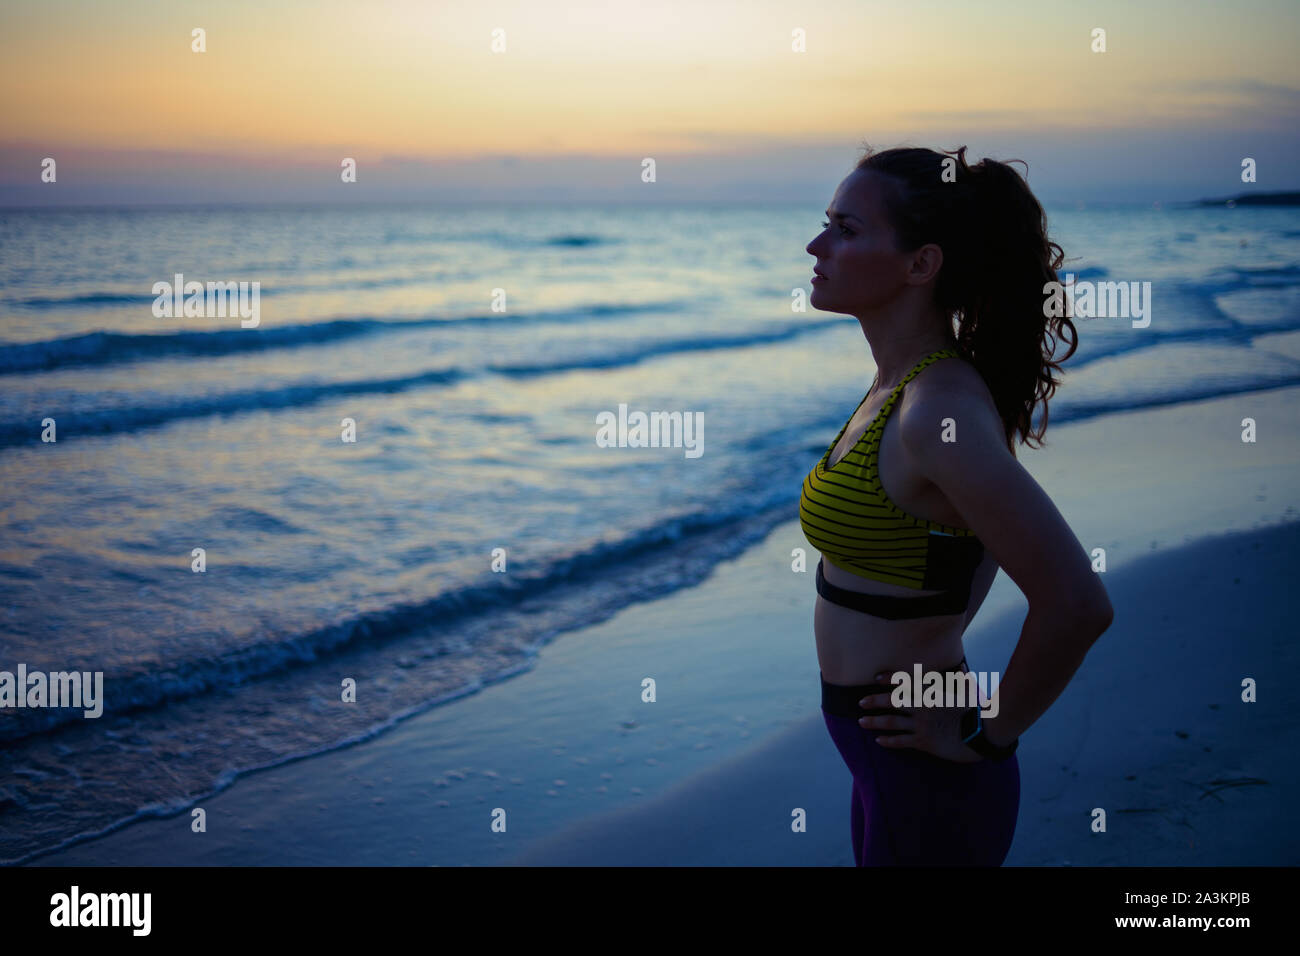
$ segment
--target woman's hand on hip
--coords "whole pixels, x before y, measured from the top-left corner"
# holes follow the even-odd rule
[[[903,732],[876,736],[875,740],[880,746],[891,749],[916,749],[942,759],[960,763],[980,762],[984,759],[962,742],[960,725],[962,715],[969,707],[929,706],[895,707],[891,700],[892,692],[882,692],[864,697],[858,702],[864,710],[892,710],[890,715],[864,716],[857,721],[865,730],[889,730]]]

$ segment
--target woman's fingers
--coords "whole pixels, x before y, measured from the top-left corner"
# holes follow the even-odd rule
[[[886,715],[865,716],[859,719],[859,725],[865,728],[884,729],[911,729],[913,720],[912,716],[904,711],[896,714]]]
[[[859,701],[859,705],[864,709],[883,709],[892,707],[891,698],[893,693],[887,692],[883,692],[865,696]]]

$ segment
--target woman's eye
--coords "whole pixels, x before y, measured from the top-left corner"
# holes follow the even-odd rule
[[[840,224],[841,234],[846,235],[852,235],[852,231]],[[828,228],[831,224],[827,221],[822,221],[821,225],[824,228]]]

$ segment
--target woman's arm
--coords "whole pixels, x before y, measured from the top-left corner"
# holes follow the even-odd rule
[[[985,397],[975,392],[972,384],[953,375],[944,391],[933,389],[915,394],[899,413],[899,432],[905,450],[920,474],[937,486],[1028,600],[1029,608],[1015,651],[998,686],[998,716],[985,719],[986,735],[999,746],[1019,737],[1056,700],[1080,666],[1089,648],[1111,623],[1114,609],[1084,550],[1047,494],[1008,450],[1002,424]],[[943,441],[943,419],[955,421],[955,441]]]

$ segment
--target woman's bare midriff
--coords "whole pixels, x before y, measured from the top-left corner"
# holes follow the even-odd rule
[[[918,662],[924,670],[938,670],[960,662],[964,655],[962,636],[985,597],[998,571],[996,562],[987,551],[975,574],[967,610],[961,614],[909,619],[885,619],[835,604],[817,595],[814,622],[818,659],[823,678],[831,684],[872,684],[876,673],[912,669]],[[962,528],[960,516],[934,486],[915,472],[897,435],[897,418],[911,386],[902,390],[900,403],[883,427],[878,458],[879,478],[886,496],[907,513]],[[823,570],[828,583],[842,588],[872,594],[902,597],[917,597],[937,593],[864,578],[824,561]],[[861,409],[828,460],[836,463],[864,431],[887,396],[883,396]]]
[[[818,595],[814,612],[814,629],[819,665],[823,677],[828,683],[850,685],[874,683],[876,673],[911,669],[918,663],[926,670],[938,670],[957,663],[964,657],[962,638],[967,625],[986,596],[998,567],[987,553],[976,574],[967,611],[961,614],[909,619],[884,619],[830,602]],[[862,578],[838,568],[826,560],[823,570],[828,583],[851,590],[901,597],[913,597],[936,592],[915,590]]]

